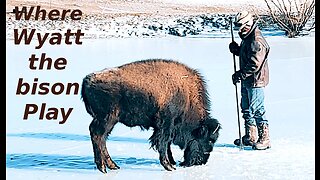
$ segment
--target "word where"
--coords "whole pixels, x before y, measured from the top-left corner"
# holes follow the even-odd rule
[[[69,9],[60,11],[56,9],[51,10],[47,13],[48,12],[44,9],[41,9],[40,5],[35,7],[31,6],[28,10],[26,6],[23,6],[20,11],[19,8],[20,7],[15,6],[14,10],[13,8],[13,13],[15,13],[15,16],[16,20],[21,20],[23,15],[25,20],[30,20],[34,12],[35,21],[40,19],[45,21],[46,17],[47,16],[49,20],[60,20],[65,20],[68,15],[69,15],[72,20],[80,20],[82,15],[82,11],[78,9],[73,10]]]

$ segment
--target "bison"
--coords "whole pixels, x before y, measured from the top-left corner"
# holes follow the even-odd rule
[[[177,61],[162,59],[147,59],[126,64],[115,68],[107,69],[89,74],[83,79],[81,93],[81,97],[85,105],[86,111],[94,118],[89,126],[94,155],[94,159],[97,167],[101,172],[106,173],[106,167],[112,170],[119,169],[119,166],[113,161],[108,152],[106,145],[106,139],[116,124],[120,122],[129,127],[140,126],[142,130],[153,128],[153,135],[149,138],[152,148],[158,151],[160,163],[166,170],[171,171],[176,169],[174,166],[176,163],[172,155],[170,144],[178,145],[181,150],[184,150],[184,161],[178,164],[183,167],[206,164],[215,142],[217,141],[221,127],[217,119],[210,117],[210,103],[205,81],[199,72]]]

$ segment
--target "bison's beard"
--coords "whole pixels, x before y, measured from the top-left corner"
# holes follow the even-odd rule
[[[184,161],[180,163],[180,166],[184,166],[187,167],[195,165],[199,165],[206,164],[211,152],[213,148],[211,144],[210,146],[210,143],[203,140],[193,140],[188,143],[186,148],[184,152]]]

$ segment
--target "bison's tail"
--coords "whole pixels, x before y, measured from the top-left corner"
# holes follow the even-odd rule
[[[83,79],[82,83],[81,92],[81,98],[83,101],[85,105],[86,111],[92,116],[94,116],[94,112],[93,112],[89,97],[90,97],[91,91],[92,79],[93,73],[92,73],[88,75]]]
[[[119,92],[119,85],[117,82],[113,82],[115,83],[105,80],[107,82],[102,82],[101,79],[97,78],[94,73],[92,73],[83,78],[81,93],[81,97],[85,105],[86,111],[94,118],[96,118],[101,119],[106,117],[112,110],[112,108],[114,108],[116,103],[118,102],[120,97]]]

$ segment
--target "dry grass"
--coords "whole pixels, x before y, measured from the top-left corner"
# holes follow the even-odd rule
[[[83,13],[88,15],[91,14],[110,15],[110,17],[126,15],[130,14],[139,15],[147,15],[151,16],[155,15],[159,16],[180,15],[202,14],[209,13],[234,13],[245,8],[238,6],[223,6],[221,5],[213,6],[197,5],[199,6],[184,5],[180,5],[168,3],[164,3],[157,1],[155,2],[151,0],[7,0],[6,8],[9,13],[16,6],[40,6],[48,10],[53,9],[80,9]],[[265,11],[262,9],[255,9],[255,11]]]

